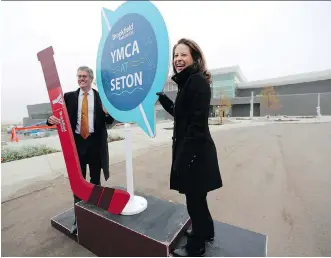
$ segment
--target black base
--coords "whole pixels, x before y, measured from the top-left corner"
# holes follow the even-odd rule
[[[167,201],[156,197],[137,194],[147,199],[148,205],[146,210],[139,214],[126,216],[122,215],[113,215],[106,211],[95,206],[82,201],[76,204],[77,227],[79,243],[86,248],[98,256],[121,256],[130,257],[134,256],[144,257],[155,256],[164,257],[169,256],[170,252],[176,247],[184,233],[190,227],[190,220],[184,205]]]
[[[51,225],[55,228],[69,237],[73,240],[77,242],[78,242],[78,239],[77,234],[71,234],[70,231],[72,227],[74,220],[74,208],[70,208],[64,212],[57,215],[52,218],[51,219]]]
[[[129,216],[117,215],[113,215],[93,205],[88,204],[83,201],[76,204],[76,211],[78,231],[78,236],[70,234],[70,230],[75,217],[72,208],[52,218],[51,225],[98,256],[124,256],[128,257],[147,256],[169,256],[174,249],[182,246],[186,243],[187,237],[183,234],[190,225],[190,221],[186,209],[184,205],[170,202],[154,197],[137,194],[146,198],[148,202],[148,206],[146,210],[140,214]],[[205,256],[212,257],[228,256],[229,257],[263,257],[267,256],[267,236],[221,222],[214,221],[215,229],[215,240],[210,243],[206,243],[206,252]]]
[[[214,220],[215,233],[215,237],[213,242],[206,242],[206,251],[205,256],[208,257],[267,257],[267,236],[247,230],[234,226],[225,223],[219,222]],[[176,248],[181,247],[185,245],[188,237],[184,236]]]

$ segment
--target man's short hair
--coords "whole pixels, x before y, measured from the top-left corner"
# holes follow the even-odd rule
[[[86,66],[80,66],[77,70],[77,72],[81,71],[85,71],[89,73],[89,77],[93,80],[94,78],[94,74],[92,69]]]

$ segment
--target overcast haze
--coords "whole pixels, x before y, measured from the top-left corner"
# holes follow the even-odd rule
[[[192,38],[200,44],[206,56],[208,68],[215,68],[235,65],[239,65],[248,81],[284,76],[292,74],[331,69],[331,2],[211,2],[174,2],[154,2],[164,17],[172,45],[181,37]],[[27,114],[26,105],[49,102],[41,67],[36,55],[40,51],[52,45],[55,53],[55,59],[64,92],[74,90],[78,87],[76,81],[76,68],[81,65],[88,65],[95,70],[97,49],[101,35],[101,8],[116,9],[122,2],[61,2],[0,2],[1,36],[1,121],[21,121]]]

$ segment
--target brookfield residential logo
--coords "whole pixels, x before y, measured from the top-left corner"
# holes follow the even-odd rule
[[[112,38],[113,40],[117,39],[121,40],[133,34],[134,30],[133,32],[133,23],[132,23],[126,27],[119,32],[117,33],[112,34]]]
[[[60,93],[57,98],[52,101],[53,104],[58,104],[63,105],[63,97],[61,93]]]

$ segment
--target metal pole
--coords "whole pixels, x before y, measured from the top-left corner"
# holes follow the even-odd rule
[[[318,93],[318,104],[316,109],[317,113],[317,117],[320,118],[321,117],[320,106],[320,93]]]
[[[254,94],[252,90],[251,94],[250,107],[250,119],[253,119],[253,104]]]
[[[132,155],[132,147],[131,143],[132,143],[131,135],[130,124],[129,123],[125,123],[124,125],[125,139],[125,144],[126,164],[126,172],[127,186],[127,190],[130,195],[130,196],[134,196],[134,192],[133,175]]]

